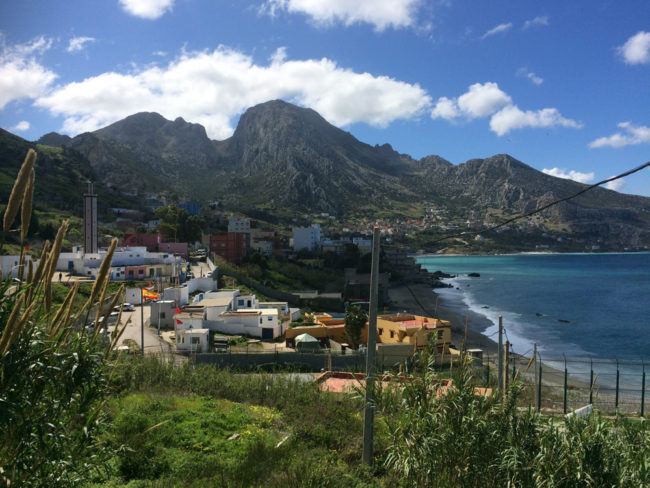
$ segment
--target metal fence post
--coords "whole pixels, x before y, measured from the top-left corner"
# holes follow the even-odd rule
[[[590,386],[589,403],[593,405],[593,391],[594,379],[593,362],[593,358],[590,358]]]
[[[564,356],[564,413],[566,416],[566,405],[568,388],[567,381],[569,377],[569,370],[567,369],[566,360],[566,353]]]
[[[543,371],[541,356],[540,354],[539,361],[539,370],[538,385],[537,406],[538,413],[541,412],[542,394],[542,369]]]
[[[618,388],[621,375],[620,371],[618,368],[618,358],[616,361],[616,402],[614,405],[614,409],[618,411]]]
[[[490,365],[489,357],[489,353],[487,354],[486,369],[486,387],[489,387],[490,377],[490,368],[489,363]]]
[[[646,381],[645,365],[643,361],[642,383],[641,398],[641,417],[644,417],[645,397]]]

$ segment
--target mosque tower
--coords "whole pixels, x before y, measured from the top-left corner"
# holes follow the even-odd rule
[[[97,196],[93,191],[93,183],[88,180],[87,193],[84,194],[84,253],[98,253],[98,232],[97,209]]]

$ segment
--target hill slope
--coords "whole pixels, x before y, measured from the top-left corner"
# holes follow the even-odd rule
[[[155,113],[136,114],[95,132],[82,134],[71,139],[51,133],[44,137],[43,142],[60,143],[62,154],[77,155],[81,169],[84,158],[95,176],[112,187],[138,192],[153,191],[177,194],[180,199],[219,200],[229,209],[264,218],[287,222],[297,215],[327,212],[343,220],[400,214],[401,209],[410,208],[411,215],[423,213],[428,206],[446,209],[449,215],[482,219],[490,209],[497,209],[506,215],[525,212],[580,191],[585,185],[544,174],[505,154],[454,165],[434,154],[418,160],[396,152],[389,145],[369,146],[330,124],[314,111],[275,100],[248,109],[241,117],[232,137],[223,141],[211,141],[201,125],[188,123],[181,118],[170,121]],[[649,244],[650,198],[620,194],[606,189],[595,189],[576,199],[545,211],[541,218],[557,227],[617,240],[618,244]]]

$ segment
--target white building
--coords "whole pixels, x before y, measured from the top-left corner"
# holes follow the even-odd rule
[[[213,322],[206,322],[206,326],[213,330],[223,333],[230,334],[240,334],[270,340],[277,338],[284,332],[278,318],[277,310],[271,309],[250,309],[246,310],[241,310],[224,312],[220,315],[218,320]]]
[[[152,326],[160,327],[162,329],[173,329],[174,325],[176,304],[173,300],[160,300],[159,302],[150,302],[150,322]]]
[[[19,272],[20,255],[2,255],[0,258],[0,266],[3,280],[9,275],[13,278],[18,278]],[[30,261],[32,261],[32,256],[26,254],[25,258],[24,269],[22,279],[26,278]],[[39,260],[34,260],[32,264],[34,271],[38,265]]]
[[[313,224],[309,227],[299,228],[293,228],[293,249],[296,251],[303,249],[312,250],[316,250],[320,248],[321,244],[321,233],[320,224]]]
[[[176,349],[180,351],[194,352],[198,353],[209,352],[209,338],[210,334],[208,329],[186,329],[177,331],[176,340]]]
[[[255,295],[244,295],[238,294],[233,301],[233,310],[248,309],[255,309],[259,308],[259,301]]]
[[[144,247],[120,247],[115,250],[111,265],[111,279],[116,280],[138,279],[143,280],[167,276],[174,276],[182,259],[170,253],[150,252]],[[107,252],[107,249],[101,249],[96,253],[84,253],[82,246],[75,246],[72,252],[60,253],[56,267],[56,271],[63,271],[72,272],[76,274],[95,278],[101,264]]]
[[[232,215],[229,217],[228,232],[235,232],[250,233],[251,227],[250,219],[242,217],[236,217]]]

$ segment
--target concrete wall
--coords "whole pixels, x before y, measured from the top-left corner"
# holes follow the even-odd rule
[[[209,292],[217,289],[217,283],[210,277],[203,277],[201,278],[195,278],[190,280],[185,283],[189,291],[189,294],[193,294],[198,291]]]
[[[173,287],[165,288],[162,295],[163,300],[171,300],[175,301],[178,306],[186,305],[189,301],[189,290],[187,286],[184,285],[180,287]]]
[[[176,305],[173,301],[160,301],[150,303],[150,324],[165,329],[174,329],[174,317]]]
[[[279,366],[292,365],[301,369],[317,372],[328,369],[328,354],[322,353],[238,353],[234,354],[228,353],[212,353],[192,355],[192,360],[197,364],[213,364],[217,367],[229,367],[246,370],[255,368],[259,366],[275,365]],[[331,355],[331,362],[332,370],[343,371],[365,372],[366,356],[362,354],[349,354],[344,355]]]
[[[125,301],[130,303],[139,305],[142,301],[142,290],[138,287],[134,287],[132,288],[126,288],[125,293]]]

